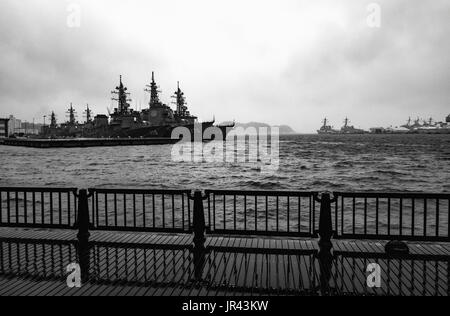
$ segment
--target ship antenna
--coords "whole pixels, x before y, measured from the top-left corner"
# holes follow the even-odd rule
[[[147,87],[143,90],[146,92],[150,93],[150,100],[149,105],[150,109],[152,107],[160,104],[160,102],[158,94],[160,92],[154,78],[154,73],[152,70],[152,80],[150,84],[148,85],[145,86]]]
[[[120,85],[114,89],[116,90],[111,92],[113,95],[117,95],[117,98],[113,97],[112,100],[114,101],[118,101],[118,105],[117,112],[120,113],[127,113],[130,106],[129,102],[133,101],[127,97],[131,94],[127,92],[127,88],[123,86],[122,79],[122,75],[120,75]]]

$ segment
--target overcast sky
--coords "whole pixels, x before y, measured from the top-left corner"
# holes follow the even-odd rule
[[[334,126],[340,127],[346,115],[356,127],[400,125],[409,117],[434,117],[442,121],[450,112],[450,0],[397,0],[377,1],[381,9],[381,24],[379,28],[369,27],[367,22],[369,1],[353,0],[344,1],[256,0],[164,0],[156,1],[130,0],[126,1],[106,0],[66,1],[56,0],[2,0],[0,16],[0,117],[14,115],[25,120],[42,122],[42,116],[54,109],[60,122],[65,120],[65,109],[73,101],[81,121],[84,105],[89,103],[96,114],[105,113],[111,105],[110,92],[117,85],[120,73],[131,94],[132,106],[147,107],[149,97],[143,91],[154,70],[162,92],[162,100],[168,103],[179,79],[186,94],[190,110],[204,120],[216,117],[217,121],[235,120],[241,122],[255,121],[289,125],[299,132],[315,132],[326,115]],[[73,2],[81,8],[80,27],[70,28],[67,21],[74,21],[68,8]]]

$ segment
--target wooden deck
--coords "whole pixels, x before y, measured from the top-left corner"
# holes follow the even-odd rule
[[[0,296],[55,295],[79,296],[94,295],[179,296],[231,296],[320,295],[328,293],[338,295],[449,295],[450,257],[450,244],[410,244],[411,255],[403,258],[388,258],[384,252],[384,244],[376,241],[334,241],[333,260],[328,265],[319,260],[317,242],[311,239],[209,236],[206,243],[207,250],[203,257],[194,257],[191,235],[108,232],[91,232],[88,264],[83,266],[88,271],[87,280],[80,288],[69,288],[66,283],[68,264],[78,262],[76,231],[34,230],[0,228],[0,292]],[[381,268],[382,288],[370,288],[366,286],[367,266],[371,263],[378,263]]]

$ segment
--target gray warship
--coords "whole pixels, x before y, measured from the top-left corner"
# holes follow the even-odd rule
[[[185,127],[190,131],[193,139],[195,126],[201,126],[202,130],[202,134],[208,128],[213,126],[220,129],[224,138],[234,128],[234,124],[220,125],[215,126],[215,120],[199,123],[198,118],[190,113],[187,106],[185,96],[178,82],[177,89],[172,97],[176,106],[176,110],[161,102],[159,96],[160,91],[156,83],[153,71],[150,84],[146,85],[144,90],[150,94],[149,107],[138,112],[130,107],[130,94],[120,75],[119,84],[112,92],[112,100],[117,102],[117,106],[109,115],[101,114],[94,116],[88,104],[84,112],[85,118],[85,123],[79,123],[76,119],[76,111],[71,103],[67,112],[68,116],[68,121],[61,124],[57,123],[55,112],[51,112],[51,119],[49,126],[44,126],[38,138],[49,139],[82,138],[171,138],[173,130],[178,127]]]

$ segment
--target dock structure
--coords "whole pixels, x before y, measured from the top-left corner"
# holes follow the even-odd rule
[[[449,235],[450,194],[398,193],[300,192],[296,191],[164,190],[46,188],[0,188],[0,295],[109,295],[200,296],[322,295],[449,295],[450,271],[450,243]],[[74,262],[80,266],[82,287],[67,286],[67,267]],[[379,272],[379,285],[369,284],[371,268]],[[396,239],[395,247],[389,248],[385,244]]]
[[[1,145],[21,147],[44,148],[68,148],[91,147],[100,147],[123,146],[157,145],[175,144],[179,141],[178,139],[166,138],[153,138],[102,138],[80,139],[31,139],[9,138],[2,139]]]

